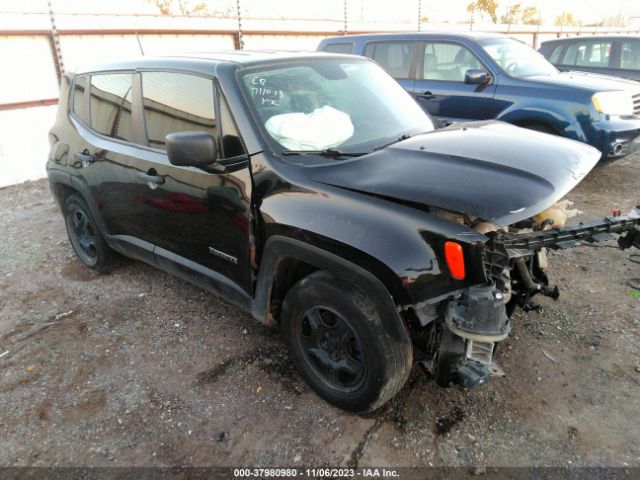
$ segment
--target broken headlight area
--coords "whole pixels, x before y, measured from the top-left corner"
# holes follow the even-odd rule
[[[416,318],[419,323],[414,340],[423,365],[429,369],[440,386],[448,386],[454,382],[470,389],[482,385],[491,375],[504,375],[493,359],[495,345],[509,335],[511,314],[518,306],[525,311],[537,310],[541,307],[533,301],[536,295],[542,295],[555,299],[559,297],[559,287],[550,285],[546,272],[548,267],[546,254],[548,250],[559,250],[578,246],[586,242],[591,243],[613,239],[617,235],[620,248],[640,247],[640,206],[623,216],[618,212],[601,220],[566,226],[566,220],[578,213],[567,208],[570,204],[562,201],[530,219],[508,227],[502,227],[460,216],[456,218],[489,237],[482,250],[485,279],[483,283],[470,286],[434,300],[415,309]]]

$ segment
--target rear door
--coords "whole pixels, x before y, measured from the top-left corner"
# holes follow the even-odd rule
[[[487,119],[494,118],[497,113],[497,107],[494,102],[494,96],[496,89],[495,79],[484,85],[465,84],[465,75],[468,69],[482,69],[490,72],[470,49],[456,42],[430,41],[421,45],[420,52],[420,60],[417,67],[417,78],[411,91],[413,95],[423,108],[432,115],[444,121],[453,121]]]
[[[372,59],[384,69],[402,86],[409,92],[413,91],[415,80],[415,74],[417,66],[419,50],[419,42],[413,41],[382,41],[366,43],[364,52],[364,56]]]
[[[140,107],[136,107],[135,97],[136,75],[134,71],[114,71],[110,72],[97,72],[75,78],[73,90],[73,113],[71,120],[79,135],[80,141],[69,146],[73,180],[90,192],[90,202],[95,202],[105,233],[117,240],[127,238],[132,234],[131,223],[135,206],[130,201],[129,193],[135,186],[135,180],[132,174],[138,155],[145,153],[140,144],[144,141],[142,131],[135,126],[141,116]],[[135,249],[128,253],[132,256],[149,261],[153,260],[153,245],[137,242]]]

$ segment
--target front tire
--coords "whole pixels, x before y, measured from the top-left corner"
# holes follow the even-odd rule
[[[298,371],[315,392],[330,403],[345,410],[362,413],[376,410],[398,393],[408,378],[412,364],[412,348],[408,333],[404,342],[393,340],[384,330],[380,316],[373,303],[366,295],[349,283],[325,271],[318,271],[301,280],[290,289],[283,303],[281,320],[282,334]]]
[[[115,253],[108,245],[99,230],[95,220],[84,199],[79,194],[71,194],[64,203],[63,211],[66,229],[72,246],[78,258],[87,267],[96,271],[102,271],[109,267],[113,262]]]

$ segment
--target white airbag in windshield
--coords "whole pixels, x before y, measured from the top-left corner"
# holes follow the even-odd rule
[[[337,147],[353,136],[354,128],[350,115],[326,105],[308,114],[300,112],[289,113],[272,116],[265,124],[268,133],[285,148],[292,150],[322,150],[328,148]]]

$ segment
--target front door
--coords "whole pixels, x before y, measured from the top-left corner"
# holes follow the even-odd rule
[[[494,98],[496,87],[495,81],[482,85],[465,84],[465,76],[467,69],[486,69],[473,53],[463,45],[447,42],[425,42],[423,52],[422,61],[418,63],[417,78],[411,93],[421,106],[432,115],[444,121],[479,120],[494,118],[497,113]]]
[[[232,157],[242,153],[242,145],[224,102],[222,116],[218,105],[218,93],[214,81],[210,78],[174,72],[141,72],[141,85],[144,121],[149,148],[143,157],[137,159],[134,173],[137,185],[133,200],[136,204],[136,218],[132,219],[131,234],[155,244],[158,258],[169,258],[190,268],[205,267],[225,276],[247,292],[251,292],[250,245],[250,215],[251,181],[249,168],[226,174],[209,172],[193,167],[174,166],[170,163],[165,150],[165,136],[170,133],[184,131],[202,131],[212,134],[218,143],[220,156]]]

